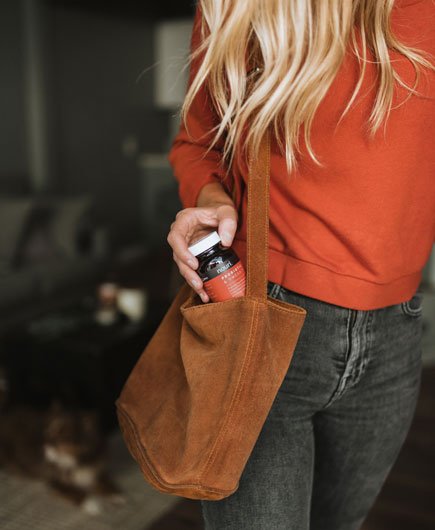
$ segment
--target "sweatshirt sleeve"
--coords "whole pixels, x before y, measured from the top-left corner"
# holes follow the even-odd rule
[[[168,154],[168,159],[178,184],[178,192],[183,208],[195,207],[199,193],[204,185],[211,182],[220,182],[224,172],[221,164],[223,143],[221,136],[206,156],[205,153],[216,132],[209,132],[217,123],[218,117],[209,98],[205,84],[203,84],[197,93],[187,114],[186,118],[190,135],[189,136],[182,121],[179,130],[174,139]],[[190,45],[192,52],[200,41],[200,23],[201,12],[198,4],[196,8]],[[195,60],[191,62],[188,81],[189,87],[198,68],[201,60],[201,55]]]

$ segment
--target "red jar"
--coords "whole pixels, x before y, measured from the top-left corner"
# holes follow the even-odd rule
[[[203,282],[204,289],[212,302],[222,301],[243,296],[245,295],[246,279],[245,270],[242,263],[237,255],[231,247],[225,247],[221,244],[221,240],[217,231],[214,231],[189,246],[189,251],[198,258],[199,265],[196,271]]]

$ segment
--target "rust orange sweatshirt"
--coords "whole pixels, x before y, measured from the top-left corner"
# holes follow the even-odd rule
[[[406,103],[391,111],[384,137],[381,126],[373,142],[362,132],[372,106],[376,87],[375,66],[369,63],[356,103],[337,127],[337,121],[354,88],[358,75],[357,59],[348,53],[337,76],[316,113],[312,128],[312,144],[315,152],[324,164],[323,168],[318,167],[304,150],[297,176],[289,181],[284,158],[272,143],[270,186],[270,219],[268,279],[296,292],[343,307],[366,310],[383,307],[410,299],[418,287],[435,239],[435,73],[427,70],[417,88],[423,96],[411,96]],[[220,143],[204,158],[204,152],[212,136],[208,133],[217,120],[205,89],[201,89],[189,112],[188,123],[193,138],[189,137],[182,123],[167,156],[179,183],[179,196],[184,208],[195,206],[199,192],[206,183],[220,181],[222,174],[217,164],[222,156]],[[396,0],[392,15],[392,29],[403,42],[435,54],[435,3],[431,0]],[[239,209],[239,227],[232,245],[246,266],[246,193],[247,167],[243,164],[232,173],[238,192],[236,204]],[[391,51],[390,55],[399,74],[409,85],[413,86],[414,76],[412,65],[398,53]],[[197,8],[191,42],[191,48],[197,45],[200,13]],[[396,86],[393,107],[403,101],[409,92]],[[197,66],[192,65],[189,80],[189,84]]]

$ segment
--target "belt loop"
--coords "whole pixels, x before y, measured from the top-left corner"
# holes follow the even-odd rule
[[[270,283],[272,286],[271,290],[270,288],[269,296],[276,298],[278,295],[280,291],[281,287],[280,285],[274,282],[269,281],[269,285]]]

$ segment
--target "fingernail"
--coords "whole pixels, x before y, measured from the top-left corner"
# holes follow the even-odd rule
[[[192,285],[197,288],[199,288],[200,284],[197,280],[192,280]]]
[[[231,237],[230,233],[226,232],[223,232],[222,237],[222,243],[225,245],[229,245],[231,241]]]

